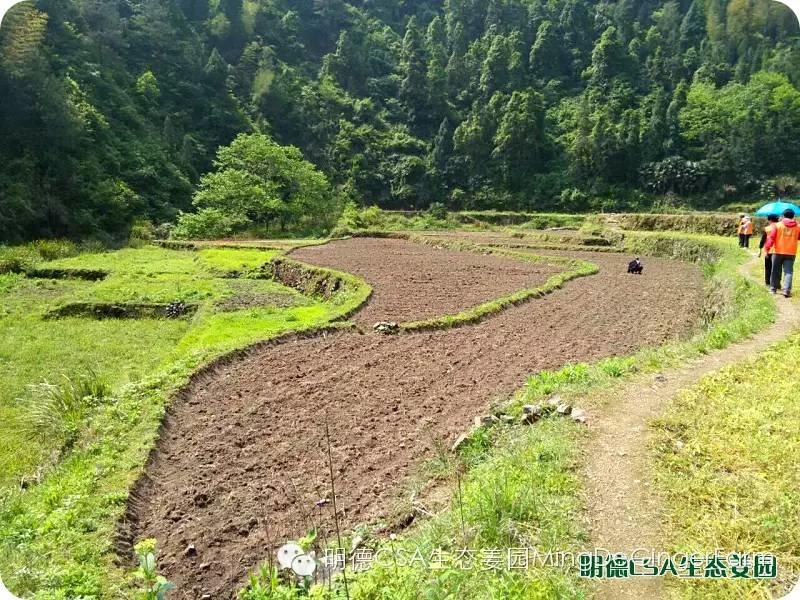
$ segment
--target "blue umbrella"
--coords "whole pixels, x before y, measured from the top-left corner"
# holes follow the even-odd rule
[[[761,207],[755,214],[757,216],[766,217],[770,215],[776,215],[781,216],[785,210],[789,209],[793,210],[795,214],[800,215],[800,207],[792,203],[781,201],[777,201],[775,202],[769,203]]]

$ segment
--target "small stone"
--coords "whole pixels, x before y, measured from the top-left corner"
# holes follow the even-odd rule
[[[572,406],[565,403],[563,403],[558,405],[556,409],[556,413],[560,416],[569,416],[572,412]]]
[[[523,414],[532,415],[538,418],[542,416],[544,411],[542,405],[524,405],[522,408]]]
[[[505,415],[501,415],[500,419],[502,423],[507,424],[512,424],[515,422],[515,418],[511,415],[507,415],[503,414]]]
[[[354,552],[360,547],[363,542],[363,537],[357,535],[357,536],[354,537],[352,541],[351,552]]]
[[[681,451],[683,449],[684,445],[684,444],[682,441],[678,440],[675,441],[675,446],[677,451]]]
[[[211,565],[210,563],[203,563],[199,565],[200,572],[201,571],[206,571],[210,569]]]
[[[462,433],[456,440],[452,446],[451,449],[452,452],[456,452],[460,450],[466,443],[469,439],[469,433]]]
[[[194,544],[189,544],[185,549],[183,553],[184,557],[192,557],[197,556],[197,550]]]
[[[659,383],[663,383],[667,381],[667,377],[660,373],[659,373],[655,375],[654,375],[653,379],[654,381]]]
[[[579,409],[573,409],[571,416],[572,420],[579,423],[585,424],[587,421],[587,415],[585,410]]]
[[[525,425],[531,425],[535,423],[535,422],[539,420],[539,416],[532,414],[527,414],[523,413],[520,417],[520,424]]]
[[[495,424],[500,420],[496,416],[492,415],[483,415],[475,417],[474,422],[475,427],[488,426]]]

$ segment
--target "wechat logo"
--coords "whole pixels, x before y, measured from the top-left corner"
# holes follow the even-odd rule
[[[0,0],[0,23],[1,25],[4,15],[9,11],[11,7],[23,1],[24,0]],[[0,594],[2,594],[2,589],[0,589]]]
[[[313,554],[305,553],[301,547],[295,543],[291,542],[284,545],[279,549],[277,554],[278,562],[283,569],[290,569],[297,575],[301,577],[307,577],[313,575],[316,569],[316,561]]]

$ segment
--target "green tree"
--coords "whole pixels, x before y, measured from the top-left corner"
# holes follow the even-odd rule
[[[244,134],[237,137],[231,145],[220,149],[215,162],[215,171],[203,176],[193,202],[202,218],[221,215],[240,226],[277,226],[283,229],[300,224],[309,219],[316,220],[318,225],[330,225],[335,219],[336,206],[326,177],[305,160],[298,148],[281,146],[263,134]],[[194,224],[199,217],[190,216],[185,223]]]

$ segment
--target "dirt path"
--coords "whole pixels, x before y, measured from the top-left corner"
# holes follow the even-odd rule
[[[182,399],[170,409],[156,454],[131,506],[131,527],[134,538],[156,537],[161,549],[160,566],[185,598],[229,598],[274,544],[304,535],[320,517],[329,528],[330,508],[317,512],[315,502],[330,495],[325,456],[324,421],[329,417],[338,498],[344,528],[384,519],[409,508],[402,495],[420,464],[451,444],[492,401],[519,388],[529,374],[569,363],[625,354],[688,334],[698,321],[703,291],[702,273],[692,265],[650,258],[653,274],[645,278],[625,275],[625,257],[599,254],[591,257],[600,267],[600,274],[575,280],[553,294],[507,310],[479,324],[452,330],[393,336],[346,333],[300,340],[263,348],[194,382]],[[417,254],[411,263],[429,270],[453,252],[422,246],[397,250],[412,243],[393,240],[393,244],[371,243],[367,262],[363,244],[336,242],[314,249],[317,261],[344,270],[357,267],[375,286],[394,284],[369,264],[390,265],[398,274],[407,270],[399,257]],[[395,297],[379,293],[369,307],[375,318],[404,313],[411,317],[443,310],[443,291],[422,280],[417,288],[405,281]],[[469,254],[461,258],[478,266],[484,290],[509,271],[492,257]],[[442,277],[456,288],[445,290],[444,298],[463,288],[457,278]]]
[[[757,336],[695,360],[679,369],[668,371],[656,376],[640,377],[613,391],[608,402],[593,415],[589,442],[586,448],[585,491],[591,547],[630,554],[637,549],[664,551],[664,540],[660,532],[661,510],[659,499],[651,486],[652,455],[649,450],[650,432],[648,422],[661,414],[680,391],[697,383],[701,378],[726,366],[752,357],[785,337],[800,321],[800,312],[796,304],[777,296],[778,315],[775,323]],[[611,600],[640,599],[656,599],[662,596],[662,578],[647,577],[599,581],[596,589],[596,597]]]

